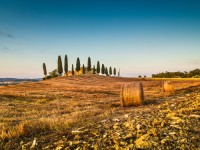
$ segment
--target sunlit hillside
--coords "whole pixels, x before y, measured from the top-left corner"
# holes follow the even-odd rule
[[[181,149],[193,149],[200,148],[199,141],[199,125],[200,80],[196,79],[171,79],[171,84],[175,87],[175,92],[169,93],[163,93],[162,88],[162,81],[167,79],[135,78],[112,77],[95,75],[78,75],[80,76],[60,77],[33,83],[23,83],[15,85],[4,86],[0,87],[0,149],[24,148],[43,149],[60,149],[64,148],[71,149],[104,149],[108,148],[111,149],[124,148],[128,149],[143,148],[151,148],[160,147],[161,149],[165,147],[174,148],[178,146]],[[142,82],[144,87],[145,105],[138,107],[122,107],[120,104],[120,95],[121,85],[130,82]]]

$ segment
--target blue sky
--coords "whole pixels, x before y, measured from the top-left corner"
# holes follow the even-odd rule
[[[121,76],[128,76],[148,75],[164,71],[188,71],[196,68],[200,68],[200,0],[194,0],[125,0],[56,0],[0,0],[0,77],[38,78],[43,76],[42,63],[46,62],[48,73],[57,67],[57,58],[60,54],[64,60],[65,53],[69,58],[69,65],[76,63],[76,58],[80,57],[81,64],[87,64],[87,59],[89,55],[92,60],[92,64],[96,64],[98,60],[108,66],[121,68]]]

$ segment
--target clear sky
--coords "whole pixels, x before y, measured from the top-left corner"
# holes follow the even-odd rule
[[[68,54],[70,70],[72,63],[76,64],[76,58],[80,57],[81,64],[87,64],[87,59],[89,55],[92,60],[92,64],[96,64],[98,60],[108,66],[121,68],[121,76],[128,76],[149,75],[155,73],[169,71],[188,71],[193,69],[200,68],[200,0],[0,0],[0,77],[8,77],[35,78],[43,76],[42,63],[46,62],[48,73],[57,67],[57,58],[60,54],[64,60],[64,54]]]

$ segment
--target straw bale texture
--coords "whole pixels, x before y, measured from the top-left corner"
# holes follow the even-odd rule
[[[173,92],[174,90],[174,86],[169,82],[171,81],[164,81],[163,84],[163,92]]]
[[[120,99],[122,106],[126,107],[133,106],[138,106],[143,105],[144,101],[143,86],[141,82],[137,82],[135,83],[126,83],[122,85],[121,90]]]

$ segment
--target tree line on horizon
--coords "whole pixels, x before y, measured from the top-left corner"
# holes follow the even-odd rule
[[[182,72],[179,71],[175,72],[168,72],[168,71],[156,74],[152,74],[152,78],[200,78],[200,69],[194,69],[194,70],[187,72],[186,71]]]
[[[103,63],[100,68],[100,63],[98,60],[97,62],[96,68],[94,64],[92,69],[91,59],[92,58],[88,57],[87,68],[83,63],[82,67],[82,74],[86,74],[86,71],[90,72],[92,74],[99,74],[101,73],[103,75],[110,76],[114,75],[115,76],[117,75],[116,68],[109,67],[109,71],[108,69]],[[64,70],[63,68],[61,56],[59,54],[57,62],[57,69],[54,69],[51,73],[50,71],[48,76],[47,73],[47,68],[45,63],[43,63],[43,72],[45,77],[42,79],[47,79],[55,77],[62,76],[63,74],[68,75],[69,70],[68,63],[68,57],[69,56],[65,55],[64,62]],[[74,74],[75,76],[75,72],[74,71],[75,69],[78,73],[81,69],[81,67],[80,58],[78,57],[76,61],[76,68],[74,69],[74,65],[72,64],[71,72],[73,76]],[[120,76],[120,72],[118,72],[118,76]]]

